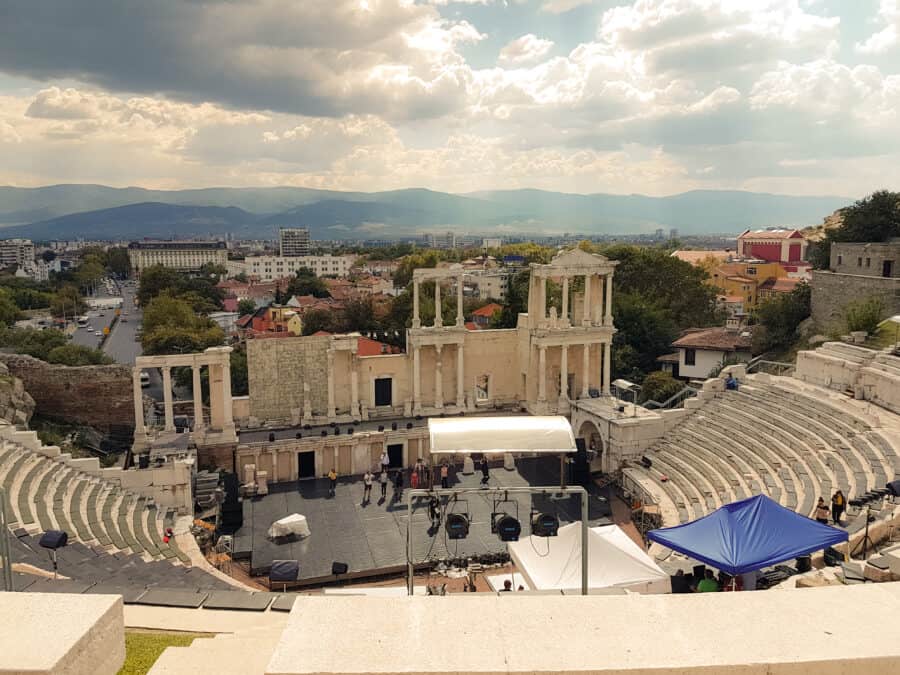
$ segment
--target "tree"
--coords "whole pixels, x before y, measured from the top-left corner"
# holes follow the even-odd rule
[[[653,371],[646,376],[642,384],[641,397],[641,402],[654,401],[662,403],[672,396],[681,391],[684,385],[673,377],[670,373],[663,371]]]
[[[50,303],[51,315],[58,317],[73,317],[81,314],[88,308],[77,288],[73,285],[66,284],[60,287],[52,298]]]
[[[20,310],[13,300],[11,294],[5,289],[0,289],[0,323],[6,326],[10,326],[16,322],[22,315]]]
[[[302,317],[303,335],[312,335],[320,331],[335,332],[333,317],[332,313],[325,310],[315,309],[306,312]]]
[[[53,250],[48,250],[42,251],[41,258],[45,263],[49,263],[55,260],[57,256]]]
[[[0,333],[0,346],[16,353],[25,354],[47,361],[49,352],[56,347],[67,345],[68,341],[66,337],[60,330],[39,330],[28,328],[23,329],[15,328],[1,328]]]
[[[613,371],[615,377],[621,377],[639,382],[643,380],[646,373],[656,370],[656,361],[658,357],[670,351],[671,345],[677,334],[677,327],[669,311],[661,307],[652,299],[637,293],[625,293],[619,295],[614,304],[615,324],[618,330],[613,339],[614,358]]]
[[[881,298],[873,296],[868,298],[850,302],[844,309],[844,314],[848,332],[861,331],[871,334],[875,332],[885,312],[884,304]]]
[[[351,332],[355,331],[364,332],[377,330],[382,327],[375,317],[374,308],[371,297],[361,297],[346,301],[344,309],[341,313],[341,332]]]
[[[519,314],[527,311],[528,303],[528,292],[530,277],[530,271],[526,269],[517,273],[510,278],[508,284],[505,303],[501,312],[493,318],[491,324],[491,328],[516,328]]]
[[[226,267],[220,264],[211,262],[207,262],[202,265],[200,269],[200,275],[208,277],[213,277],[217,279],[227,276],[227,271]]]
[[[236,396],[245,396],[249,394],[247,359],[247,355],[245,351],[241,349],[236,349],[230,353],[230,365],[232,394]]]
[[[248,298],[240,300],[237,305],[237,311],[240,316],[243,316],[249,314],[253,314],[256,310],[256,305],[254,301]]]
[[[233,279],[242,283],[247,283],[248,279],[246,273],[242,272],[240,272],[240,273],[234,276]]]
[[[122,278],[126,278],[130,276],[131,272],[131,264],[127,249],[123,247],[112,247],[107,252],[107,259],[106,266],[108,271],[113,275]]]
[[[55,347],[48,352],[46,360],[51,363],[72,366],[99,365],[114,363],[114,361],[100,350],[72,343]]]
[[[224,340],[224,333],[220,327],[207,317],[196,313],[190,302],[166,292],[152,299],[144,309],[142,346],[144,354],[161,354],[198,352],[213,346],[221,345]]]
[[[319,298],[330,297],[327,287],[323,281],[307,268],[300,268],[296,273],[295,277],[291,279],[286,290],[287,296],[298,296],[311,295]]]
[[[103,265],[93,259],[87,259],[76,271],[76,277],[79,287],[85,290],[91,289],[105,276],[106,272]]]
[[[900,193],[880,190],[839,211],[842,221],[840,226],[827,231],[823,240],[812,243],[808,250],[808,257],[816,269],[828,269],[830,262],[830,250],[833,242],[883,242],[890,238],[900,236]]]
[[[808,284],[800,283],[789,293],[779,295],[765,302],[757,309],[755,317],[758,325],[753,332],[753,351],[757,353],[788,348],[796,339],[798,325],[810,315],[811,290]]]
[[[138,302],[145,307],[153,298],[165,291],[170,291],[177,288],[179,284],[179,274],[176,270],[160,265],[156,265],[145,268],[141,273],[140,281],[137,293]]]

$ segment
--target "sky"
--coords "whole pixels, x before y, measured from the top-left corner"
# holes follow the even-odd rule
[[[900,187],[900,0],[320,0],[0,0],[0,185],[33,186],[64,182],[167,188],[286,185],[368,191],[421,187],[457,193],[493,189],[536,188],[568,192],[666,195],[694,189],[740,189],[791,194],[860,197],[877,189]]]

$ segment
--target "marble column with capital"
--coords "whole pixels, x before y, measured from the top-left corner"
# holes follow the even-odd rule
[[[442,362],[442,346],[438,344],[439,345],[435,345],[436,354],[435,369],[435,408],[442,409],[443,407],[443,385]]]
[[[603,377],[602,381],[603,393],[605,395],[610,395],[611,363],[611,347],[610,342],[605,342],[603,345]]]
[[[356,419],[360,414],[359,389],[358,359],[357,355],[351,353],[351,407],[350,414]]]
[[[440,283],[440,279],[435,279],[435,295],[434,293],[435,314],[434,327],[438,328],[443,326],[442,311],[441,302]]]
[[[584,286],[582,321],[583,326],[591,326],[591,285],[592,275],[586,273],[585,277]]]
[[[336,416],[335,395],[334,364],[334,350],[330,347],[327,351],[327,418],[332,419]]]
[[[141,369],[137,368],[133,368],[133,392],[134,404],[135,426],[135,436],[146,434],[145,417],[143,402],[143,395],[141,383]]]
[[[563,276],[562,290],[561,317],[563,320],[563,325],[568,327],[569,323],[569,276]]]
[[[459,327],[464,327],[463,298],[463,275],[460,275],[457,279],[457,303],[456,326]]]
[[[589,376],[590,370],[590,345],[586,343],[583,346],[582,382],[581,398],[588,398],[589,394],[590,380]]]
[[[171,366],[162,366],[163,382],[164,412],[164,431],[175,431],[173,408],[172,386],[171,379]]]
[[[422,410],[421,399],[421,379],[420,356],[420,348],[414,345],[413,350],[413,414],[420,414]]]
[[[546,348],[543,346],[539,346],[539,363],[538,386],[538,402],[546,402]]]
[[[205,426],[203,411],[202,396],[201,369],[200,365],[196,364],[192,366],[192,379],[194,418],[194,427],[193,431],[196,433],[202,431]]]
[[[605,313],[603,323],[606,326],[613,326],[612,305],[612,290],[613,274],[611,272],[605,276],[604,286],[605,284]]]
[[[420,328],[421,326],[419,307],[419,293],[420,287],[418,279],[413,279],[413,307],[412,328]]]
[[[465,407],[465,380],[464,357],[464,347],[462,343],[457,346],[457,398],[456,403],[457,407],[461,409]]]
[[[567,401],[569,397],[568,390],[568,378],[567,345],[563,344],[561,347],[560,362],[560,393],[559,398],[560,402]]]

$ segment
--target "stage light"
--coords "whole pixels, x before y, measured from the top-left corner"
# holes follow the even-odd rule
[[[332,563],[332,574],[336,576],[348,573],[349,567],[347,563],[337,562],[336,561]]]
[[[398,427],[396,422],[392,422],[391,426],[391,430],[394,431],[396,431]]]
[[[335,436],[340,435],[340,429],[339,427],[335,427],[334,430],[334,434]]]
[[[500,519],[496,521],[496,530],[501,541],[518,541],[521,531],[521,525],[517,519],[509,515],[503,515]]]
[[[302,437],[302,433],[298,431],[295,435],[296,440],[297,439],[301,439]]]
[[[327,436],[327,430],[323,429],[321,431],[321,436],[323,437]]]
[[[384,426],[383,425],[379,425],[378,427],[378,431],[381,432],[385,431],[384,430]]]
[[[456,540],[466,538],[469,531],[469,520],[465,515],[458,513],[452,513],[447,516],[445,523],[448,538]]]
[[[412,422],[408,422],[406,426],[406,427],[408,430],[413,428],[413,424]]]
[[[270,442],[274,442],[275,440],[275,434],[272,432],[270,432],[268,436],[269,443]]]
[[[538,513],[533,515],[532,520],[532,534],[536,536],[546,537],[557,536],[559,527],[559,520],[554,514],[548,513]]]
[[[652,460],[646,456],[642,456],[640,461],[643,467],[648,469],[651,468],[652,464]]]

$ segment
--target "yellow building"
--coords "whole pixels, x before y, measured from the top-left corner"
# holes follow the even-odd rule
[[[710,276],[710,282],[722,295],[731,296],[738,296],[742,298],[745,311],[755,308],[759,303],[759,286],[771,279],[781,279],[787,277],[787,270],[778,263],[754,261],[752,262],[731,262],[720,265],[714,269]]]

